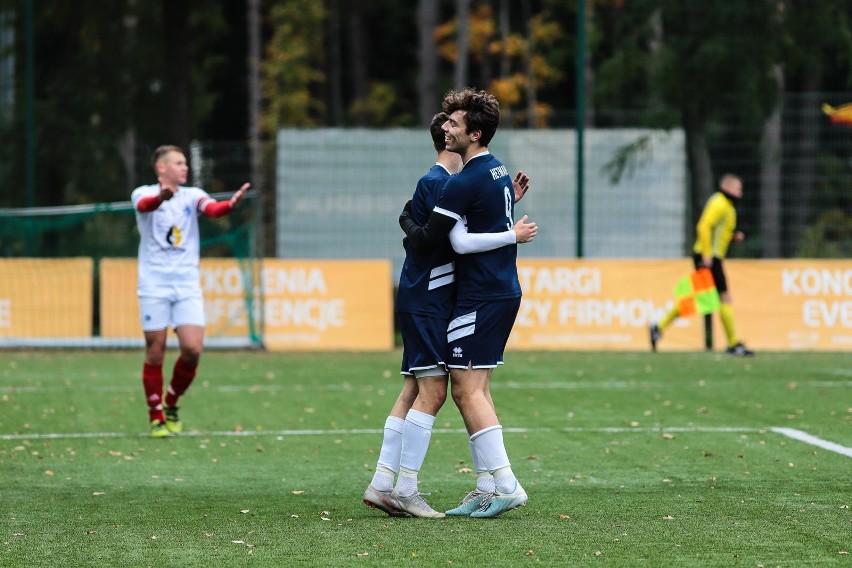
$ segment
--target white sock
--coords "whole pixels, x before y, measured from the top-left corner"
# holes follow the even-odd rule
[[[491,474],[476,451],[472,440],[469,440],[469,444],[474,470],[477,474],[477,478],[476,487],[478,491],[489,493],[493,493],[495,488],[494,480]]]
[[[470,441],[474,451],[487,469],[494,477],[494,481],[497,491],[506,493],[514,491],[517,481],[511,469],[504,443],[502,426],[498,425],[486,428],[472,435]]]
[[[421,468],[427,452],[431,436],[431,432],[435,421],[435,417],[411,408],[407,413],[402,435],[402,447],[400,461],[400,474],[397,481],[396,489],[398,494],[404,496],[410,496],[417,492],[417,475]]]
[[[386,420],[382,445],[376,469],[371,485],[376,489],[382,491],[390,491],[393,487],[393,477],[399,470],[404,420],[394,416],[389,416]]]
[[[517,480],[510,466],[505,466],[507,467],[500,468],[493,473],[496,490],[502,493],[510,493],[514,492],[518,484]]]

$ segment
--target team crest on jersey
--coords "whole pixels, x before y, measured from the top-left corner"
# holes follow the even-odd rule
[[[463,351],[462,347],[458,346],[453,348],[452,353],[454,358],[461,358],[463,355]]]
[[[176,226],[172,226],[169,230],[166,236],[166,242],[173,246],[179,246],[182,240],[182,235],[180,229]]]

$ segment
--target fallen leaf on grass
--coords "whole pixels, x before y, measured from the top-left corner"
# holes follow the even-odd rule
[[[150,538],[150,540],[157,540],[158,537],[156,535],[152,535],[148,538]]]
[[[536,455],[531,455],[526,457],[526,460],[533,461],[533,460],[537,460],[540,458]]]
[[[847,555],[850,553],[847,551],[838,551],[838,555]]]
[[[299,518],[299,515],[293,514],[292,513],[291,518]]]
[[[525,552],[525,556],[531,557],[534,556],[535,553],[534,552],[532,549],[530,549]]]
[[[119,451],[112,450],[108,453],[112,456],[117,457],[122,455],[122,453],[123,452]]]
[[[357,558],[358,557],[365,557],[369,556],[369,552],[365,551],[366,552],[362,552],[356,553]]]
[[[465,474],[472,473],[473,471],[471,468],[467,467],[463,467],[459,469],[458,468],[458,473]]]
[[[560,514],[559,517],[560,519],[569,520],[571,519],[570,515],[564,514]]]
[[[303,490],[295,490],[291,493],[297,495],[303,494],[306,492]]]
[[[603,555],[602,551],[598,550],[593,554],[597,557],[599,557]]]
[[[87,533],[85,534],[92,535],[97,534],[97,531],[93,530],[89,530],[85,532]]]
[[[675,435],[670,433],[664,433],[662,436],[663,439],[670,440],[675,438]]]
[[[246,543],[242,540],[232,540],[231,543],[234,544],[245,545]]]
[[[93,492],[92,496],[102,496],[106,494],[103,492]]]
[[[241,508],[240,513],[245,514],[249,513],[251,511],[248,509],[242,509]]]
[[[24,533],[16,532],[12,534],[16,537],[24,536]]]
[[[674,520],[674,517],[670,515],[667,515],[662,518],[665,520]]]
[[[54,475],[54,471],[50,470],[46,470],[44,473],[46,474],[44,475],[52,476]]]

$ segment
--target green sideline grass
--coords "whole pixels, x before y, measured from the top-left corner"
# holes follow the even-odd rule
[[[493,395],[504,427],[507,446],[515,471],[530,495],[529,505],[494,519],[392,519],[363,505],[360,498],[374,471],[384,420],[397,393],[399,353],[290,355],[238,352],[206,352],[195,386],[181,403],[188,434],[160,441],[145,437],[147,420],[140,378],[141,352],[0,352],[0,566],[388,566],[411,565],[434,566],[850,566],[852,547],[852,458],[783,436],[770,427],[793,428],[847,448],[852,447],[852,357],[848,354],[767,354],[746,360],[711,354],[511,353],[493,378]],[[436,509],[452,508],[475,482],[461,419],[450,401],[440,413],[421,477],[421,489]]]

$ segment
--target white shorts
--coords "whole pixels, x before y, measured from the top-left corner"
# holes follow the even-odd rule
[[[183,325],[192,325],[204,327],[205,322],[203,298],[200,287],[148,286],[137,291],[139,300],[141,324],[143,331],[154,331],[166,329],[170,327],[175,329]]]

